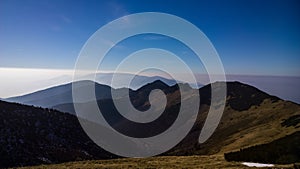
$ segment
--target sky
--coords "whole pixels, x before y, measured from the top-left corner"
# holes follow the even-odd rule
[[[70,73],[74,66],[79,53],[85,43],[93,33],[106,24],[122,16],[142,12],[160,12],[172,14],[187,20],[195,25],[206,34],[216,49],[223,64],[226,74],[254,75],[289,76],[300,76],[300,2],[296,0],[263,0],[239,0],[219,1],[163,0],[146,0],[142,2],[131,0],[116,1],[112,0],[50,0],[0,0],[0,67],[2,72],[0,77],[3,81],[12,77],[20,77],[12,72],[23,72],[37,71],[44,69],[62,76]],[[143,35],[124,40],[119,46],[125,46],[125,48],[117,48],[109,54],[103,65],[103,70],[113,70],[126,55],[135,50],[150,47],[162,47],[177,54],[199,73],[205,73],[203,66],[189,57],[194,54],[182,44],[171,38],[155,35]],[[176,65],[169,64],[175,68]],[[40,75],[35,78],[44,76]]]

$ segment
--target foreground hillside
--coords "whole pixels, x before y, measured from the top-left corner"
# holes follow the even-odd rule
[[[76,117],[66,113],[62,113],[54,110],[38,108],[24,105],[0,101],[0,168],[5,167],[23,166],[32,165],[58,163],[77,160],[100,159],[107,159],[113,157],[113,155],[105,151],[100,148],[90,140],[82,129]]]

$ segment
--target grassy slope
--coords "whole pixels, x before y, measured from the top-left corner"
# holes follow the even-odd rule
[[[226,105],[226,107],[220,123],[215,132],[204,144],[199,145],[195,143],[199,135],[200,130],[207,113],[207,107],[202,106],[203,110],[200,110],[200,114],[195,125],[188,136],[176,147],[169,153],[172,155],[183,155],[196,154],[200,155],[215,154],[222,154],[227,152],[236,151],[240,149],[267,143],[293,133],[300,130],[300,128],[296,128],[292,126],[282,126],[281,123],[292,116],[300,114],[300,106],[294,103],[281,100],[274,102],[266,98],[259,106],[252,106],[249,110],[241,111],[237,111]]]

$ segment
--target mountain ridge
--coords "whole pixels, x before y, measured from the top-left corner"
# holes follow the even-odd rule
[[[70,103],[72,100],[72,87],[73,83],[77,83],[76,86],[81,86],[77,84],[82,82],[82,86],[86,85],[86,83],[94,83],[96,87],[96,89],[97,90],[104,90],[102,89],[97,89],[98,88],[107,88],[106,94],[107,92],[108,94],[108,90],[120,90],[124,89],[124,87],[120,88],[114,88],[109,86],[105,84],[99,84],[99,83],[87,80],[82,80],[84,81],[76,81],[76,82],[59,85],[44,89],[40,90],[30,93],[19,96],[11,97],[4,99],[3,100],[11,102],[21,103],[31,105],[38,106],[46,108],[50,108],[53,106],[64,103]],[[103,96],[101,96],[97,95],[97,99],[103,99]],[[51,103],[49,100],[53,99],[50,97],[56,97],[53,100],[54,103]],[[149,83],[153,83],[155,80],[151,81],[151,78]],[[164,82],[162,80],[158,79],[162,82]],[[146,86],[148,83],[145,84]],[[133,90],[135,89],[130,89]]]
[[[297,122],[297,118],[300,113],[300,106],[294,103],[285,101],[261,91],[254,87],[237,82],[226,82],[228,91],[228,95],[224,112],[221,121],[213,135],[203,144],[198,144],[198,138],[209,109],[210,103],[210,84],[199,89],[200,97],[200,106],[196,122],[186,137],[176,146],[162,155],[201,155],[220,154],[236,151],[240,149],[256,145],[269,143],[275,140],[286,136],[300,130],[293,125]],[[5,157],[0,164],[6,164],[10,166],[18,166],[64,162],[77,160],[114,158],[116,157],[100,148],[91,141],[82,130],[78,122],[77,117],[51,109],[45,109],[29,106],[1,101],[0,104],[0,130],[2,138],[0,139],[1,153],[1,157]],[[155,125],[147,131],[148,135],[156,134],[167,128],[171,122],[169,119],[176,118],[176,112],[180,103],[180,93],[176,85],[172,87],[165,86],[165,87],[151,83],[141,90],[132,91],[131,101],[136,108],[140,110],[147,110],[149,107],[148,92],[158,87],[162,87],[168,99],[166,113],[162,120],[169,123],[164,123],[158,126],[162,130],[157,130],[157,125]],[[115,126],[121,129],[126,133],[128,132],[135,136],[144,136],[139,133],[130,130],[128,122],[119,119],[115,121]],[[237,107],[233,103],[237,101],[236,97],[244,101],[241,107]],[[110,111],[113,110],[113,105],[104,104],[105,108]],[[111,101],[109,98],[101,101]],[[158,103],[162,98],[157,98]],[[40,147],[36,149],[30,147]],[[139,101],[142,96],[144,99]]]

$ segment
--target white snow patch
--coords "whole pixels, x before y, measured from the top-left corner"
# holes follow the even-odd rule
[[[51,163],[51,162],[48,158],[42,157],[38,157],[38,159],[42,160],[44,162]]]
[[[243,162],[242,164],[247,166],[250,167],[272,167],[275,165],[273,164],[267,164],[259,163],[247,162]]]

